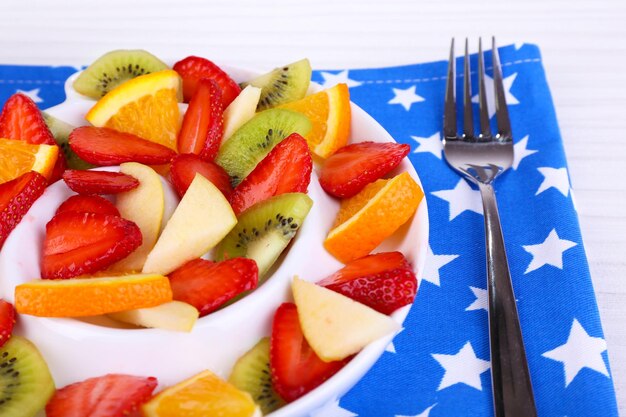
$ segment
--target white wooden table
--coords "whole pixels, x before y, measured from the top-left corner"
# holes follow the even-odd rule
[[[537,43],[541,47],[564,139],[590,263],[603,321],[621,413],[626,415],[626,209],[626,137],[626,24],[626,0],[536,0],[514,1],[490,0],[342,0],[227,0],[147,1],[111,0],[100,2],[81,0],[1,0],[0,5],[0,63],[45,64],[84,64],[112,48],[144,48],[165,59],[174,59],[192,53],[210,57],[217,61],[265,69],[306,56],[319,68],[349,68],[403,64],[445,58],[451,36],[497,36],[500,44],[523,41]]]

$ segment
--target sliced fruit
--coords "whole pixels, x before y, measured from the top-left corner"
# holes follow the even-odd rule
[[[323,362],[313,350],[303,335],[296,305],[292,303],[283,303],[277,310],[273,320],[271,337],[270,356],[271,375],[274,389],[286,402],[292,402],[314,389],[339,371],[348,361]]]
[[[344,263],[366,256],[384,240],[391,235],[415,213],[424,195],[422,188],[405,172],[389,180],[380,180],[368,185],[357,195],[341,202],[341,207],[334,225],[324,242],[324,246],[331,254]]]
[[[268,414],[283,406],[285,403],[275,391],[272,385],[272,380],[270,372],[270,362],[269,358],[270,350],[270,341],[268,337],[264,337],[255,346],[238,359],[233,368],[228,381],[237,388],[250,394],[255,403],[259,405],[263,414]]]
[[[224,143],[220,149],[215,161],[224,168],[231,177],[231,182],[234,187],[241,182],[268,153],[282,140],[293,133],[297,133],[304,136],[310,131],[311,123],[304,115],[286,109],[271,109],[258,114],[236,131],[228,141]]]
[[[131,190],[139,186],[139,181],[135,178],[122,173],[101,171],[66,170],[63,175],[63,179],[68,187],[79,194],[115,194]]]
[[[293,238],[310,210],[313,202],[306,194],[298,193],[287,193],[266,200],[253,206],[241,214],[237,224],[227,236],[218,245],[215,252],[216,259],[221,260],[239,257],[254,259],[259,269],[259,285],[263,282],[266,274],[277,259]]]
[[[185,332],[191,332],[199,316],[198,310],[190,304],[178,301],[171,301],[154,307],[144,308],[108,314],[108,316],[115,320],[147,328],[157,328],[167,330]]]
[[[292,289],[295,303],[297,307],[299,320],[305,338],[317,355],[324,361],[336,361],[344,359],[356,353],[373,341],[398,331],[401,327],[393,319],[347,297],[331,290],[295,277],[292,284]]]
[[[196,259],[189,262],[172,272],[169,276],[174,299],[188,303],[196,307],[200,311],[200,316],[204,316],[216,310],[238,295],[246,291],[254,289],[257,285],[258,279],[258,269],[254,260],[242,258],[235,258],[216,263],[202,259]]]
[[[306,138],[312,152],[320,158],[327,158],[340,148],[346,145],[349,139],[351,123],[351,112],[349,91],[347,85],[342,83],[330,88],[289,103],[281,105],[280,108],[285,108],[302,113],[307,116],[312,123],[312,128]]]
[[[138,76],[167,69],[167,65],[153,55],[144,50],[114,50],[103,55],[86,68],[76,79],[73,84],[74,89],[79,93],[95,99],[99,99],[115,88],[129,80]]]
[[[409,144],[362,142],[343,147],[325,161],[321,171],[319,180],[322,187],[326,192],[336,197],[345,198],[352,197],[362,190],[366,185],[379,179],[396,167],[408,153],[410,149]]]
[[[119,217],[95,213],[83,213],[71,211],[60,213],[54,216],[46,226],[46,233],[43,245],[43,257],[41,267],[41,276],[45,279],[58,279],[74,277],[80,275],[93,273],[108,267],[114,263],[127,256],[141,244],[142,240],[141,232],[135,223]]]
[[[223,141],[228,140],[236,130],[238,130],[241,126],[254,117],[256,109],[261,93],[261,89],[250,85],[243,89],[224,111],[224,126]]]
[[[400,252],[383,252],[361,258],[353,261],[332,275],[317,283],[319,285],[335,291],[376,310],[384,314],[390,314],[398,308],[412,303],[416,295],[418,283],[414,272],[407,260]]]
[[[136,274],[123,276],[88,278],[78,278],[63,280],[36,280],[16,286],[15,291],[15,306],[18,313],[44,317],[76,317],[100,315],[141,308],[153,307],[173,300],[169,280],[165,276],[153,274]]]
[[[93,125],[97,127],[108,127],[118,131],[131,133],[142,138],[152,141],[176,150],[176,138],[180,127],[178,102],[181,80],[177,73],[171,70],[164,70],[145,75],[139,76],[116,87],[99,100],[86,115],[86,119]]]
[[[241,90],[238,84],[233,80],[220,68],[212,62],[204,58],[194,56],[190,56],[174,64],[173,69],[179,73],[183,80],[183,94],[185,102],[190,101],[197,88],[198,82],[202,79],[210,79],[217,83],[222,92],[223,108],[226,108],[237,96]]]
[[[16,227],[33,204],[43,193],[46,187],[46,179],[39,173],[32,171],[22,175],[16,179],[0,184],[0,249],[12,230]]]
[[[211,161],[205,161],[195,154],[180,154],[171,162],[170,175],[171,181],[178,195],[182,198],[195,176],[197,172],[210,181],[227,197],[232,193],[232,187],[230,183],[230,177],[222,167]]]
[[[0,414],[4,417],[32,417],[42,410],[55,391],[55,385],[47,365],[37,348],[29,341],[19,336],[13,336],[0,350],[0,388]]]
[[[13,329],[15,324],[16,316],[15,310],[12,304],[0,298],[0,347],[6,344],[6,343],[11,337]]]
[[[3,156],[0,159],[0,183],[6,182],[14,179],[30,171],[36,171],[43,175],[46,179],[50,179],[58,157],[58,147],[55,145],[34,145],[20,140],[0,139],[0,154]]]
[[[127,162],[134,162],[152,165],[169,163],[176,154],[173,150],[157,143],[146,140],[130,133],[119,132],[110,128],[102,127],[83,126],[73,130],[69,137],[69,143],[72,150],[81,158],[91,164],[100,166],[117,165]]]
[[[257,87],[262,88],[261,96],[258,104],[257,111],[263,110],[303,98],[308,90],[310,82],[312,70],[308,59],[307,58],[273,70],[254,79],[242,84],[243,87],[250,85]]]
[[[236,216],[253,205],[274,196],[286,193],[299,192],[305,193],[309,184],[312,167],[312,159],[306,141],[299,134],[294,133],[275,146],[272,150],[234,190],[229,199]]]
[[[94,195],[75,195],[70,197],[60,205],[55,214],[55,215],[64,212],[96,213],[105,215],[120,216],[120,214],[116,207],[108,200],[100,196]]]
[[[48,127],[54,138],[54,140],[59,147],[64,156],[67,163],[67,167],[71,169],[89,169],[95,166],[79,158],[70,147],[69,140],[70,133],[75,129],[75,127],[45,112],[41,113]]]
[[[218,188],[200,174],[196,174],[194,179],[147,258],[143,268],[143,272],[168,274],[193,259],[198,258],[212,248],[226,236],[236,224],[237,220],[228,202]]]

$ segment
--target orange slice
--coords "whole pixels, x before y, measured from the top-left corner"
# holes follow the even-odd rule
[[[346,84],[338,84],[333,87],[305,97],[303,99],[278,106],[302,113],[312,121],[312,129],[306,137],[312,152],[319,157],[326,158],[333,154],[336,150],[346,145],[349,139],[351,119],[350,97],[348,88]]]
[[[409,174],[405,172],[391,179],[382,179],[368,185],[359,193],[353,197],[342,201],[340,209],[333,228],[329,233],[324,243],[325,248],[336,258],[345,263],[367,255],[411,217],[418,207],[424,195],[422,190]]]
[[[49,179],[58,157],[58,147],[55,145],[33,145],[20,140],[0,139],[0,179],[0,183],[6,182],[18,177],[23,174],[32,170],[40,173]]]
[[[15,287],[15,307],[19,313],[45,317],[75,317],[99,315],[140,308],[152,307],[172,300],[172,293],[168,278],[162,275],[148,274],[139,274],[117,277],[85,278],[79,278],[60,280],[35,280]]]
[[[256,417],[261,415],[257,407],[248,393],[239,390],[229,383],[221,379],[208,370],[200,373],[163,391],[141,407],[145,417],[234,417]]]
[[[181,97],[181,80],[178,74],[172,70],[164,70],[134,78],[120,85],[108,93],[95,104],[86,115],[86,119],[93,125],[99,127],[108,127],[123,132],[131,133],[146,139],[166,146],[176,150],[176,139],[180,126],[180,116],[178,102]]]

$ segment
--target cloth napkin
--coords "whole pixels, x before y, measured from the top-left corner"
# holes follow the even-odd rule
[[[479,193],[448,166],[442,156],[441,131],[447,62],[430,63],[379,69],[315,71],[312,79],[328,87],[343,81],[349,85],[352,100],[379,121],[397,141],[411,145],[410,157],[424,185],[430,220],[430,246],[417,297],[402,330],[372,369],[349,393],[312,412],[308,417],[449,417],[493,415],[490,373],[483,214]],[[515,139],[515,165],[496,182],[499,207],[539,417],[609,417],[618,415],[606,347],[583,244],[558,124],[537,46],[520,44],[500,48],[505,90]],[[64,101],[63,83],[77,68],[69,67],[0,66],[0,104],[18,90],[28,95],[43,109]],[[491,54],[486,54],[487,75],[491,75]],[[477,68],[476,56],[471,56],[473,68]],[[471,83],[478,85],[475,73]],[[488,77],[488,92],[493,91]],[[459,82],[457,97],[462,97]]]

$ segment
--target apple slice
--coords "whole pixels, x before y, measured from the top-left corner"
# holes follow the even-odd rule
[[[373,341],[398,331],[401,327],[393,319],[347,297],[328,289],[295,277],[292,284],[292,290],[302,330],[307,341],[315,352],[322,360],[327,362],[341,360],[360,351],[364,347]]]
[[[118,321],[132,324],[137,326],[185,332],[190,332],[199,316],[198,310],[194,307],[186,303],[178,301],[171,301],[154,307],[137,309],[114,313],[107,315],[111,318]]]
[[[166,275],[189,261],[200,257],[220,242],[237,223],[236,217],[230,205],[220,190],[202,175],[196,173],[195,177],[152,250],[149,254],[143,267],[143,271]]]
[[[232,134],[255,115],[256,110],[261,94],[262,89],[248,84],[229,105],[224,112],[224,126],[222,142],[226,141]]]

